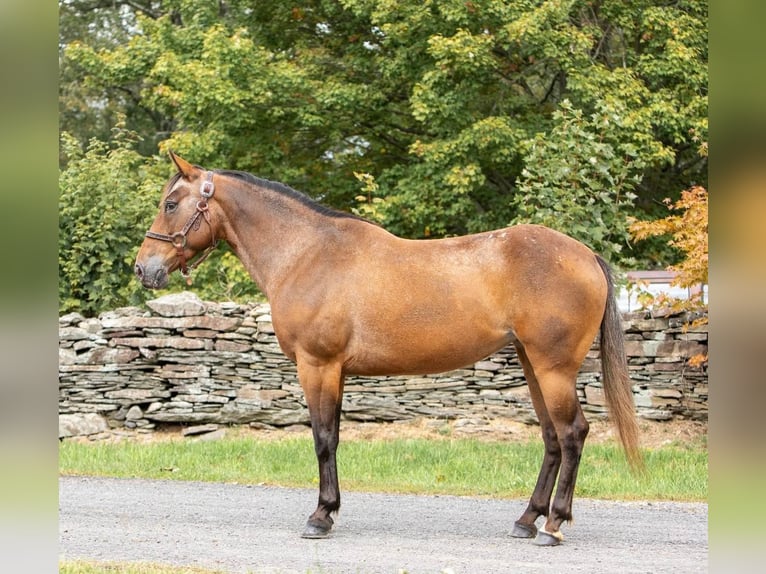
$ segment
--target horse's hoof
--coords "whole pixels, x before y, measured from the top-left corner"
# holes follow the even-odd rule
[[[537,534],[534,544],[540,546],[555,546],[560,544],[563,539],[561,532],[557,532],[552,534],[541,530]]]
[[[305,528],[301,535],[301,538],[308,539],[320,539],[329,537],[330,531],[326,529],[309,524]]]
[[[510,536],[517,538],[533,538],[537,533],[537,529],[534,524],[530,525],[525,525],[515,521],[513,530]]]
[[[320,539],[329,537],[333,524],[331,519],[326,520],[311,519],[307,523],[305,528],[301,535],[302,538],[311,539]]]

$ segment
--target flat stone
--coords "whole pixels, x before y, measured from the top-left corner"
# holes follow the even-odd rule
[[[210,441],[223,439],[225,437],[226,431],[225,429],[219,429],[217,430],[197,435],[197,440],[204,441]]]
[[[90,338],[91,333],[84,329],[79,327],[74,327],[69,326],[65,327],[59,327],[59,339],[66,341],[68,340],[73,341]]]
[[[102,328],[100,320],[96,318],[88,318],[80,322],[79,327],[83,329],[92,334],[95,334],[100,332]]]
[[[596,406],[605,406],[606,402],[603,388],[590,385],[585,385],[585,394],[588,404]]]
[[[77,363],[84,364],[125,364],[130,362],[140,356],[139,352],[133,349],[108,347],[96,347],[81,356],[77,358]]]
[[[246,352],[252,350],[252,343],[247,343],[239,342],[228,340],[217,340],[214,345],[214,349],[217,351],[236,352],[237,353]]]
[[[94,413],[85,413],[81,414],[65,414],[59,415],[59,438],[86,436],[97,434],[108,431],[109,427],[104,416]]]
[[[200,298],[196,294],[186,291],[182,292],[166,295],[153,300],[147,301],[146,305],[155,312],[166,317],[173,317],[194,316],[203,315],[207,308]]]
[[[474,369],[479,370],[493,372],[498,371],[502,369],[503,365],[493,361],[486,360],[478,362],[474,365]]]
[[[151,317],[135,316],[110,318],[102,320],[103,329],[116,330],[146,329],[148,331],[152,329],[174,329],[184,331],[192,329],[196,331],[202,330],[213,336],[219,331],[228,331],[236,329],[241,323],[241,319],[234,317],[207,316],[181,317]],[[111,337],[130,336],[111,333]],[[198,337],[203,335],[195,333]]]
[[[72,312],[59,317],[59,325],[70,325],[77,324],[85,319],[80,313],[76,312]]]
[[[683,397],[683,394],[679,390],[675,389],[664,389],[660,388],[658,389],[653,389],[652,393],[654,397],[674,399],[679,399]]]
[[[219,426],[216,424],[204,424],[202,425],[197,425],[184,428],[181,432],[183,436],[190,436],[197,435],[205,433],[210,433],[214,431],[218,430]]]
[[[127,337],[121,338],[111,339],[109,343],[112,346],[120,346],[146,348],[162,348],[185,349],[205,349],[205,340],[180,337]]]
[[[74,365],[77,360],[77,353],[72,349],[59,347],[59,365]]]
[[[237,398],[242,399],[250,399],[259,401],[263,403],[270,403],[275,400],[287,397],[290,393],[280,389],[258,389],[246,384],[237,393]]]
[[[161,390],[149,389],[126,388],[118,390],[105,392],[105,397],[111,399],[121,399],[130,402],[144,403],[162,398],[170,398],[170,392]]]

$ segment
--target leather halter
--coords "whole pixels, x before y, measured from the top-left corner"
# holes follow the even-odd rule
[[[180,231],[169,235],[155,232],[150,230],[146,232],[145,237],[169,242],[175,247],[180,264],[179,268],[182,276],[186,279],[187,285],[191,285],[191,272],[204,261],[217,246],[218,242],[215,237],[215,232],[210,219],[208,200],[214,195],[213,172],[208,170],[200,188],[201,199],[197,202],[195,211]],[[211,243],[196,260],[188,264],[184,252],[187,242],[187,235],[192,228],[198,229],[200,215],[204,218],[210,228],[211,234]]]

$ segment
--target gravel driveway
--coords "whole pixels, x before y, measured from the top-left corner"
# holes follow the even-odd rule
[[[512,523],[524,509],[525,501],[436,496],[414,496],[343,492],[343,507],[330,540],[303,540],[299,536],[306,518],[316,503],[316,490],[308,490],[192,482],[64,477],[60,479],[59,557],[103,561],[145,561],[210,568],[231,572],[300,574],[315,573],[461,574],[538,573],[700,573],[708,571],[707,503],[612,502],[575,499],[576,525],[564,525],[565,542],[556,548],[539,548],[527,540],[509,538]]]

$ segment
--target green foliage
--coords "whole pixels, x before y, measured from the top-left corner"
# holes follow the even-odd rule
[[[148,161],[135,150],[139,137],[120,123],[113,130],[113,137],[108,143],[93,139],[84,152],[72,136],[66,132],[62,134],[61,149],[68,165],[59,176],[59,306],[61,312],[77,311],[85,315],[94,315],[103,310],[128,305],[135,305],[159,295],[143,288],[133,275],[135,259],[145,233],[154,219],[161,190],[169,176],[167,164],[155,158]],[[228,249],[221,249],[207,260],[194,274],[200,296],[212,300],[237,300],[258,298],[259,292],[238,260]],[[173,274],[169,290],[176,291],[185,286],[179,274]]]
[[[538,134],[531,143],[527,166],[522,172],[518,184],[519,192],[513,200],[517,215],[515,223],[538,223],[561,231],[586,243],[609,260],[617,261],[624,246],[628,244],[629,236],[627,218],[636,196],[633,191],[640,180],[642,160],[627,149],[622,154],[598,135],[605,121],[595,115],[589,122],[584,119],[581,111],[573,109],[569,101],[564,101],[553,115],[554,126],[548,134]]]
[[[160,183],[146,167],[150,165],[133,149],[139,137],[121,124],[114,128],[113,140],[109,143],[93,139],[84,153],[77,143],[68,133],[62,134],[61,147],[69,167],[61,172],[59,180],[59,295],[61,311],[76,310],[88,316],[102,309],[138,302],[140,298],[140,287],[130,280],[136,254],[144,232],[153,218],[156,207],[155,190]]]
[[[395,233],[409,237],[454,235],[502,226],[516,220],[543,220],[560,229],[582,228],[574,234],[622,266],[668,264],[675,255],[655,242],[626,247],[624,217],[630,210],[641,219],[661,218],[661,201],[695,185],[707,186],[707,160],[696,152],[700,141],[707,141],[707,3],[699,0],[668,3],[655,0],[470,0],[425,0],[414,4],[382,0],[225,2],[176,0],[160,3],[138,0],[97,5],[85,0],[71,0],[61,5],[61,126],[86,147],[93,135],[105,142],[118,112],[124,114],[127,128],[143,136],[134,149],[152,166],[154,154],[171,147],[198,165],[240,169],[289,184],[334,207],[368,214]],[[144,166],[132,163],[133,180]],[[369,175],[361,184],[354,174]]]
[[[217,251],[213,254],[198,268],[193,273],[193,289],[203,300],[218,301],[234,301],[245,302],[265,299],[239,260],[226,245],[219,245]],[[174,292],[183,288],[190,289],[181,278],[180,273],[175,273],[168,289]]]

